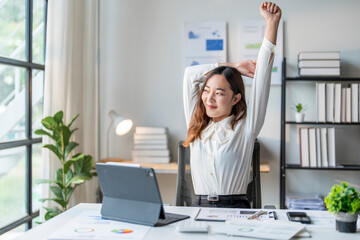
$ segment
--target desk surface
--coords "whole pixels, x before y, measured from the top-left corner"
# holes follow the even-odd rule
[[[82,212],[88,210],[95,210],[100,211],[101,207],[101,204],[88,204],[82,203],[72,208],[58,216],[32,229],[20,236],[17,240],[46,240],[49,235],[60,227],[65,224]],[[205,234],[197,233],[193,234],[189,233],[178,233],[175,228],[180,223],[177,222],[166,226],[151,228],[144,239],[149,240],[167,240],[171,238],[172,240],[183,239],[189,240],[208,239],[227,239],[231,240],[235,238],[222,235]],[[311,240],[322,239],[331,240],[335,239],[350,240],[360,239],[359,227],[357,233],[350,234],[337,232],[334,227],[330,228],[318,227],[307,225],[307,229],[312,236]],[[199,208],[191,207],[170,207],[168,206],[164,208],[168,212],[190,215],[191,219],[185,221],[191,221],[197,213]],[[280,220],[286,219],[285,210],[276,210]],[[208,225],[218,225],[225,224],[220,222],[212,222]],[[243,238],[236,238],[237,239],[245,239]]]
[[[170,163],[165,164],[157,163],[138,163],[143,167],[149,167],[154,169],[156,173],[177,173],[177,169],[178,167],[177,163],[172,162]],[[111,158],[113,159],[102,159],[101,162],[119,162],[132,163],[136,163],[134,162],[129,160],[125,160],[116,158]],[[260,172],[263,173],[269,173],[270,171],[270,167],[268,163],[261,163],[260,166]],[[186,171],[190,171],[190,165],[186,165]]]

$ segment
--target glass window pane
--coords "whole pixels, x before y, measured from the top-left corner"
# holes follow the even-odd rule
[[[43,108],[44,86],[44,71],[40,70],[35,70],[35,68],[32,72],[32,137],[35,138],[42,137],[33,133],[35,131],[42,128],[41,120],[43,117]]]
[[[34,228],[42,224],[40,222],[40,219],[41,221],[40,216],[38,216],[32,219],[32,228]]]
[[[32,146],[32,208],[33,212],[34,212],[38,211],[41,207],[41,202],[38,201],[41,197],[41,193],[42,185],[36,184],[35,185],[36,180],[41,179],[42,177],[42,144],[35,144],[33,145]]]
[[[18,227],[11,230],[2,235],[0,239],[3,240],[9,240],[14,239],[21,236],[26,230],[25,231],[26,227],[26,223],[24,224],[23,224],[19,226]]]
[[[0,64],[0,132],[0,142],[11,141],[22,139],[26,139],[25,128],[25,109],[26,101],[25,78],[25,69],[17,67],[9,66]]]
[[[25,0],[10,0],[4,1],[0,1],[0,14],[1,18],[0,25],[0,55],[5,57],[22,60],[25,60],[25,43],[26,45],[25,36],[26,24],[25,17],[26,13],[25,9]]]
[[[2,150],[0,150],[0,193],[0,228],[11,223],[16,220],[25,216],[26,215],[25,202],[25,175],[25,165],[26,147],[19,147]]]
[[[44,44],[45,16],[44,12],[45,2],[44,0],[33,0],[33,27],[32,25],[33,30],[32,37],[33,37],[32,41],[33,41],[32,51],[33,55],[33,62],[39,63],[40,64],[44,64]]]

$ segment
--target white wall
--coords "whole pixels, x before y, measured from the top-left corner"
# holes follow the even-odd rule
[[[223,20],[228,23],[228,61],[238,61],[238,31],[241,20],[260,19],[259,8],[261,1],[243,0],[111,0],[102,0],[100,4],[100,31],[101,129],[101,156],[106,158],[106,131],[110,120],[107,114],[111,109],[134,119],[135,125],[164,126],[169,127],[171,152],[177,160],[177,143],[186,136],[186,131],[182,101],[182,80],[184,68],[183,39],[183,21],[210,21]],[[305,0],[299,1],[282,0],[276,2],[283,9],[284,31],[284,52],[287,59],[287,74],[294,77],[297,73],[297,55],[299,51],[314,50],[341,50],[341,73],[345,76],[360,77],[360,29],[357,25],[360,21],[360,1],[353,0],[343,1],[332,0],[324,1]],[[261,160],[270,164],[271,170],[270,174],[262,174],[262,191],[263,203],[279,204],[280,124],[280,107],[281,91],[280,86],[272,86],[269,101],[265,123],[259,137],[261,145]],[[354,184],[359,188],[360,184],[359,172],[291,171],[288,175],[289,179],[287,189],[326,193],[331,185],[344,179]],[[111,135],[110,156],[131,159],[132,133],[122,137]],[[165,175],[160,178],[164,202],[174,203],[175,183],[176,179],[174,175]],[[296,101],[303,101],[311,106],[315,104],[308,99],[313,98],[312,86],[300,86],[290,91],[293,97],[288,100],[288,105]],[[288,117],[292,113],[289,108]],[[313,110],[309,109],[310,117]],[[326,181],[325,188],[321,185]]]

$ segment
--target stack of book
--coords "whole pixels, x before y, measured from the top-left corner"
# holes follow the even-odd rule
[[[317,122],[345,123],[359,122],[360,118],[360,99],[359,94],[360,88],[360,84],[354,83],[344,86],[340,83],[316,83],[316,94]]]
[[[135,128],[134,139],[134,149],[132,152],[133,161],[140,163],[170,163],[170,152],[168,148],[168,140],[167,129],[164,127],[147,127],[139,126]]]
[[[298,60],[299,74],[301,76],[340,76],[340,52],[336,51],[330,52],[300,52],[298,56]]]
[[[294,196],[286,196],[286,206],[288,209],[299,210],[326,210],[326,208],[323,199],[320,195],[316,194],[318,195],[306,196],[300,196],[302,195]]]
[[[312,168],[321,167],[336,167],[335,142],[335,128],[313,128],[301,127],[299,129],[300,163],[300,167],[314,167]]]

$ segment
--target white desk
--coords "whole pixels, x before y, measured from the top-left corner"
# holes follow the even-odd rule
[[[60,226],[61,226],[68,222],[83,211],[90,210],[100,210],[102,204],[87,204],[83,203],[72,208],[60,215],[28,231],[18,238],[18,240],[46,240],[48,236]],[[179,223],[178,222],[165,226],[151,228],[145,239],[150,240],[173,240],[182,239],[190,240],[209,239],[213,240],[220,239],[244,239],[246,238],[234,237],[231,238],[224,235],[206,234],[198,233],[194,234],[186,233],[180,233],[176,231],[176,227]],[[310,226],[306,227],[312,236],[312,240],[320,239],[333,240],[353,240],[360,239],[359,227],[357,233],[352,234],[340,233],[335,230],[335,228],[323,228]],[[164,207],[167,212],[177,213],[189,215],[193,218],[198,211],[198,208],[188,207],[174,207]],[[286,218],[285,215],[286,210],[276,210],[280,219]],[[211,222],[210,225],[220,225],[225,223],[217,222]]]

